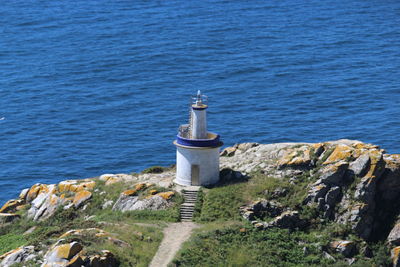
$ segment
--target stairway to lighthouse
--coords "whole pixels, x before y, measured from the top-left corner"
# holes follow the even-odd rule
[[[197,187],[193,189],[184,189],[182,192],[184,198],[184,202],[181,204],[180,213],[180,217],[182,222],[191,222],[193,218],[193,215],[195,206],[197,199],[198,191]]]

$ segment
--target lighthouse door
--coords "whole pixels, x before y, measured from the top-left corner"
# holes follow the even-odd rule
[[[200,185],[199,178],[199,165],[191,165],[191,185],[197,186]]]

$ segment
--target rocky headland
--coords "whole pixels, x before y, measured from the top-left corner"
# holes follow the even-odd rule
[[[226,148],[221,153],[220,183],[212,187],[201,189],[195,207],[194,221],[199,225],[199,229],[176,256],[171,264],[177,266],[194,266],[192,260],[202,260],[201,266],[216,266],[241,261],[240,254],[230,256],[230,248],[240,249],[246,246],[247,255],[242,256],[252,267],[261,264],[288,266],[307,265],[321,266],[325,265],[400,266],[400,155],[388,154],[377,146],[351,140],[340,140],[323,143],[289,143],[269,144],[245,143]],[[36,184],[22,191],[17,199],[9,200],[0,210],[0,266],[147,266],[155,255],[163,237],[162,231],[170,222],[180,222],[180,208],[183,202],[182,192],[183,188],[173,183],[175,168],[152,167],[138,174],[104,174],[98,177],[64,181],[57,184]],[[280,238],[294,242],[293,248],[282,248],[282,255],[263,247],[267,239],[279,243]],[[210,253],[203,239],[209,244],[218,243],[219,254],[207,256],[202,251]],[[229,236],[230,245],[222,245]],[[258,244],[261,248],[252,248],[252,243]],[[256,257],[257,252],[265,258]]]

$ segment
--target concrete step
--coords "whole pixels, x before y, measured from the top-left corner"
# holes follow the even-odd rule
[[[190,209],[194,210],[195,206],[196,205],[183,205],[185,206],[181,206],[181,210],[182,208],[185,209]]]
[[[193,212],[181,212],[180,215],[188,215],[192,216],[193,214]]]
[[[193,217],[193,214],[195,214],[191,212],[188,212],[184,213],[180,213],[181,218],[184,217]]]
[[[191,203],[185,202],[180,205],[182,206],[187,206],[194,207],[195,205],[195,203]]]
[[[186,211],[182,212],[179,213],[182,215],[193,215],[194,212]]]
[[[197,201],[198,191],[196,190],[186,190],[182,191],[182,193],[185,201],[181,204],[180,211],[180,215],[181,221],[185,221],[188,222],[192,221],[193,216],[194,212],[194,208]]]

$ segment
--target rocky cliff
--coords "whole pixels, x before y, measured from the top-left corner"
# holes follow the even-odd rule
[[[333,225],[340,228],[337,234],[328,236],[327,243],[319,246],[316,256],[333,261],[342,259],[351,264],[364,259],[373,264],[378,245],[391,251],[391,264],[399,267],[400,238],[400,155],[388,154],[378,146],[350,140],[340,140],[315,144],[301,143],[263,144],[245,143],[226,148],[221,153],[221,183],[216,187],[222,187],[233,183],[253,184],[249,193],[241,198],[228,219],[243,225],[247,224],[259,231],[269,231],[276,228],[307,232],[320,231]],[[0,210],[0,248],[0,266],[10,266],[14,264],[24,264],[28,266],[131,266],[148,264],[160,243],[162,222],[179,221],[179,206],[183,200],[179,193],[182,188],[173,184],[174,172],[173,168],[151,168],[140,174],[106,174],[99,177],[77,180],[70,180],[51,185],[37,184],[22,191],[17,199],[8,201]],[[213,205],[200,201],[197,205],[198,223],[206,223],[201,216],[213,209]]]
[[[311,144],[261,144],[253,143],[239,144],[225,149],[222,153],[222,166],[231,170],[250,175],[258,171],[268,176],[286,180],[292,185],[305,184],[305,186],[296,188],[303,194],[300,202],[294,207],[278,207],[272,200],[293,197],[294,192],[289,192],[284,187],[272,192],[265,192],[265,199],[259,200],[241,208],[241,212],[244,218],[251,221],[256,227],[263,228],[273,227],[282,222],[282,217],[286,218],[284,227],[298,227],[311,222],[302,222],[298,217],[298,211],[304,210],[306,206],[316,210],[315,217],[321,221],[326,220],[335,222],[349,228],[345,236],[355,235],[360,238],[358,242],[358,252],[355,248],[355,243],[351,240],[340,240],[332,241],[331,246],[340,251],[346,256],[352,256],[363,251],[366,257],[371,255],[371,250],[368,245],[373,242],[385,241],[387,246],[391,248],[393,264],[399,266],[398,256],[400,249],[400,154],[388,154],[378,146],[350,140],[337,140],[339,141]],[[275,219],[268,223],[258,221],[253,218],[262,217],[262,213],[275,213]]]

